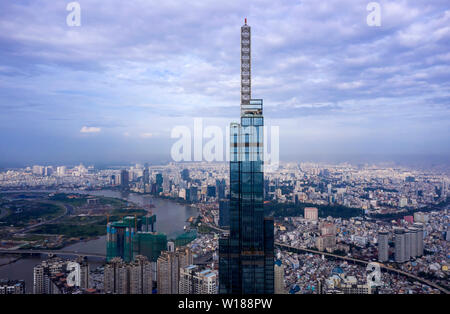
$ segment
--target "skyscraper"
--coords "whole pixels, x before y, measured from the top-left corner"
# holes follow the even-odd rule
[[[413,258],[417,257],[418,253],[417,246],[417,237],[418,231],[416,228],[410,227],[408,230],[410,234],[410,254],[412,258]]]
[[[33,294],[52,294],[52,284],[50,278],[54,275],[63,271],[67,263],[60,259],[55,257],[56,258],[51,258],[42,262],[34,267],[33,272],[34,281],[33,284]]]
[[[129,270],[129,282],[130,286],[129,291],[130,294],[152,294],[152,266],[150,261],[144,256],[138,255],[132,263],[130,263]]]
[[[216,194],[219,199],[220,200],[225,198],[225,193],[226,183],[225,179],[221,179],[223,180],[216,180]]]
[[[87,289],[89,288],[89,275],[90,271],[88,262],[87,257],[84,256],[84,257],[81,256],[77,258],[76,261],[80,266],[80,288]]]
[[[417,239],[416,237],[417,245],[417,256],[422,256],[424,252],[424,243],[423,239],[424,235],[424,227],[422,223],[414,223],[413,227],[417,229]]]
[[[407,228],[406,230],[405,228],[405,259],[406,261],[410,260],[411,256],[411,245],[412,235]]]
[[[395,237],[394,242],[395,240],[395,261],[398,263],[402,263],[406,261],[405,248],[406,243],[405,238],[405,230],[402,228],[398,228],[394,230]]]
[[[245,20],[245,24],[241,28],[241,123],[231,123],[230,129],[230,233],[221,237],[219,244],[219,293],[234,294],[251,294],[263,293],[272,294],[274,290],[274,235],[273,218],[264,218],[263,195],[264,186],[263,135],[263,99],[251,99],[251,31]]]
[[[275,271],[274,293],[277,294],[285,294],[284,279],[284,266],[281,261],[282,260],[277,259],[275,262],[275,267],[274,273]]]
[[[180,274],[179,270],[185,266],[193,264],[193,257],[191,252],[189,248],[178,248],[174,251],[166,251],[162,253],[157,262],[157,284],[158,294],[178,294]]]
[[[222,227],[229,226],[230,224],[230,204],[229,200],[219,200],[219,226]]]
[[[105,293],[110,294],[129,294],[129,286],[128,284],[129,280],[128,265],[119,257],[114,257],[105,265],[104,274],[104,289]]]
[[[105,265],[104,274],[104,291],[108,294],[152,294],[152,268],[151,264],[145,256],[138,255],[133,262],[126,263],[119,257],[115,257]]]
[[[135,217],[127,216],[122,219],[121,221],[111,222],[107,224],[107,235],[106,239],[107,251],[107,261],[110,261],[113,257],[118,257],[122,258],[126,262],[130,262],[133,258],[133,239],[135,235],[136,229],[136,224]]]
[[[121,180],[121,187],[125,189],[128,189],[129,185],[129,173],[128,171],[124,169],[125,170],[121,170],[120,176]]]
[[[388,242],[389,234],[387,231],[381,230],[378,233],[378,240],[377,238],[378,246],[378,259],[380,262],[384,262],[388,261],[389,257],[389,247]]]
[[[154,224],[156,221],[156,215],[150,215],[150,214],[137,219],[137,217],[129,216],[124,217],[121,221],[109,222],[107,226],[106,247],[107,245],[107,261],[109,261],[115,257],[121,257],[125,262],[129,262],[133,260],[135,256],[142,255],[146,257],[152,262],[156,262],[162,250],[166,250],[167,242],[167,238],[165,234],[154,232]]]

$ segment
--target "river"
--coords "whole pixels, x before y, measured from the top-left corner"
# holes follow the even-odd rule
[[[151,209],[157,218],[155,226],[156,231],[167,234],[168,238],[173,238],[182,233],[187,219],[192,216],[196,217],[198,213],[197,209],[189,206],[179,204],[171,200],[156,198],[148,195],[108,190],[91,191],[75,190],[61,190],[59,191],[10,191],[13,192],[22,192],[26,193],[39,192],[44,192],[49,193],[53,192],[74,193],[87,194],[99,196],[119,198],[142,206],[152,204],[156,207]],[[0,267],[0,279],[25,280],[26,288],[26,293],[32,293],[33,281],[33,267],[42,260],[47,258],[46,254],[41,256],[25,257],[13,263],[6,265]],[[105,253],[106,249],[105,236],[102,236],[96,239],[88,241],[80,242],[67,246],[63,250],[70,250],[91,253]],[[104,263],[101,260],[93,258],[89,260],[92,269]],[[0,257],[0,264],[2,264],[11,257]]]

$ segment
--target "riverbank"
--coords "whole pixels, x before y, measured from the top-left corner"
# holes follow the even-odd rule
[[[14,257],[6,262],[0,263],[0,267],[15,263],[16,262],[18,261],[23,257],[19,255],[19,256]],[[3,255],[5,254],[0,254],[0,258]]]

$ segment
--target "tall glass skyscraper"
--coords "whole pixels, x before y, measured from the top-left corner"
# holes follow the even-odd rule
[[[231,123],[230,131],[230,233],[221,237],[219,241],[219,293],[232,294],[274,294],[274,235],[273,218],[264,218],[263,195],[264,190],[263,129],[263,99],[251,99],[251,30],[246,22],[241,28],[241,123]]]

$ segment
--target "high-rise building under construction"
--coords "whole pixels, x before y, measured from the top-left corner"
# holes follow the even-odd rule
[[[161,252],[167,249],[167,235],[155,232],[154,231],[154,224],[156,221],[156,216],[150,214],[139,218],[131,216],[124,217],[121,221],[111,222],[107,224],[107,235],[106,239],[107,249],[107,262],[118,256],[126,262],[132,261],[138,255],[142,255],[146,257],[152,262],[156,262]]]
[[[274,292],[274,233],[273,218],[264,217],[263,197],[264,185],[263,112],[263,99],[251,99],[251,30],[246,21],[241,28],[241,122],[230,124],[230,233],[221,237],[219,244],[219,293],[234,294],[270,294]]]

